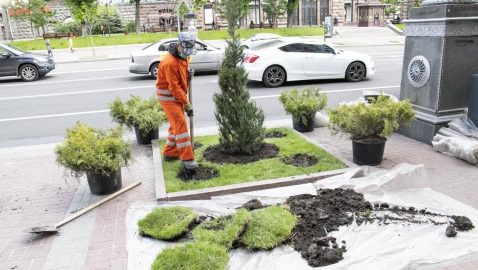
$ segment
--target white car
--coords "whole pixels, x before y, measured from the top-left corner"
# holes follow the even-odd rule
[[[256,47],[272,40],[277,40],[282,38],[281,36],[276,34],[270,33],[260,33],[254,35],[247,39],[242,42],[241,43],[241,47],[242,45],[244,49],[253,49]]]
[[[157,79],[157,71],[160,60],[168,53],[169,44],[178,42],[177,38],[170,38],[168,39],[164,39],[151,44],[140,50],[130,53],[131,61],[129,65],[129,72],[139,74],[150,74],[153,78]],[[221,67],[224,55],[222,50],[197,39],[196,44],[197,54],[191,56],[190,67],[196,71],[217,71]]]
[[[253,50],[248,50],[244,57],[244,66],[248,74],[248,80],[261,81],[268,87],[278,87],[282,85],[287,81],[292,81],[322,79],[345,79],[348,81],[357,82],[375,74],[373,58],[366,54],[356,52],[339,50],[327,44],[317,41],[304,39],[291,41],[278,40],[272,41],[257,47]]]

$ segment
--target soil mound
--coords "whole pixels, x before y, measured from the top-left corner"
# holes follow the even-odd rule
[[[194,142],[194,148],[195,150],[200,148],[205,145],[201,144],[203,143],[198,142]]]
[[[287,164],[299,167],[305,167],[312,166],[318,163],[318,158],[314,156],[307,154],[303,153],[299,153],[291,156],[281,158],[282,161]]]
[[[177,177],[184,181],[206,180],[219,176],[219,172],[216,169],[204,166],[200,164],[198,169],[194,171],[188,171],[187,173],[183,166],[181,168],[177,174]]]
[[[282,138],[288,135],[281,131],[266,131],[265,137],[268,138]]]
[[[203,157],[207,160],[216,163],[222,163],[243,164],[255,162],[259,160],[264,159],[276,157],[279,153],[279,149],[276,145],[267,143],[263,143],[260,148],[256,152],[251,155],[235,155],[223,152],[220,146],[218,145],[209,146],[204,152]]]

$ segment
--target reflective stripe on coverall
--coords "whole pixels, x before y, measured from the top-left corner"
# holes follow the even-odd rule
[[[187,79],[188,61],[175,57],[169,52],[162,60],[159,66],[156,84],[157,89],[156,93],[170,125],[169,130],[169,135],[163,151],[163,155],[171,157],[178,157],[182,160],[194,160],[194,156],[187,125],[186,119],[184,113],[184,105],[188,103],[187,94]]]

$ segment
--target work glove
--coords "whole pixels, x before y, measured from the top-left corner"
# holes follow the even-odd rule
[[[193,115],[193,108],[192,104],[188,103],[184,106],[184,110],[185,110],[188,117],[194,116]]]

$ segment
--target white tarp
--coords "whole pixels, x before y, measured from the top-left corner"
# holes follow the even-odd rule
[[[257,198],[266,203],[284,202],[289,196],[307,193],[315,195],[315,188],[332,188],[343,187],[352,188],[363,193],[370,202],[386,202],[393,205],[412,206],[418,209],[427,208],[429,211],[446,214],[464,215],[470,218],[474,224],[478,224],[478,211],[473,208],[426,187],[427,180],[425,171],[422,165],[401,164],[389,171],[372,171],[369,167],[352,169],[348,173],[309,184],[216,197],[209,201],[166,202],[159,204],[144,204],[136,203],[129,208],[126,216],[128,255],[128,269],[132,270],[149,269],[154,258],[163,248],[178,244],[154,240],[138,236],[136,222],[155,207],[166,207],[174,205],[187,206],[202,214],[217,215],[234,213],[236,207],[253,198]],[[446,225],[416,224],[392,224],[385,226],[376,224],[365,223],[360,226],[353,224],[330,234],[340,241],[345,240],[348,246],[343,258],[339,263],[317,269],[374,269],[381,270],[408,269],[420,263],[434,263],[478,251],[478,229],[460,233],[454,238],[445,237]],[[250,252],[244,249],[232,250],[228,270],[290,270],[313,269],[291,246],[282,246],[267,252]]]
[[[473,122],[466,117],[458,119],[454,119],[448,124],[449,128],[440,128],[434,137],[432,143],[435,150],[442,153],[462,159],[472,164],[478,165],[478,128],[473,123]]]

